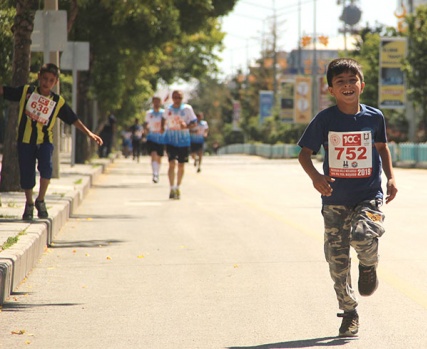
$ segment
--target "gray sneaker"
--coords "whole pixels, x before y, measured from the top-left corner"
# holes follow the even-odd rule
[[[26,203],[25,205],[25,209],[23,214],[22,217],[23,220],[33,220],[34,204],[30,204]]]
[[[46,207],[45,201],[40,201],[36,200],[35,202],[35,206],[38,212],[38,217],[41,218],[48,218],[48,213]]]
[[[359,264],[359,275],[358,286],[359,292],[361,296],[369,296],[373,294],[376,290],[378,287],[378,281],[376,271],[376,266],[370,266],[368,267],[361,264]]]
[[[353,311],[341,313],[337,314],[338,317],[342,317],[342,323],[339,329],[339,336],[342,337],[357,337],[358,335],[359,323],[359,317],[356,310],[353,310]]]

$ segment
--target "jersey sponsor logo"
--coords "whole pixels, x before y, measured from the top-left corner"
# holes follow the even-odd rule
[[[361,135],[359,134],[346,134],[342,136],[343,140],[343,146],[360,146],[361,144]]]

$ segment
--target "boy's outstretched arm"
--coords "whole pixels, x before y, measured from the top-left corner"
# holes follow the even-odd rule
[[[102,145],[103,143],[103,142],[102,138],[97,135],[89,130],[78,118],[73,124],[74,126],[85,134],[90,138],[95,141],[98,145]]]
[[[311,179],[314,187],[321,195],[326,196],[331,196],[333,190],[329,183],[336,181],[329,176],[323,175],[317,171],[313,164],[311,157],[313,152],[310,148],[303,147],[300,152],[298,159],[305,172],[306,172]]]
[[[382,162],[383,171],[387,178],[386,191],[387,189],[386,196],[386,204],[392,201],[395,197],[398,191],[393,171],[393,168],[391,154],[387,143],[377,143],[376,141],[375,146],[381,158]]]

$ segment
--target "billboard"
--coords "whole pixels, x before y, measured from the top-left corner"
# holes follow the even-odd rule
[[[259,93],[259,103],[260,123],[263,123],[264,119],[268,117],[272,116],[272,110],[274,106],[274,92],[272,91],[261,90]]]
[[[386,38],[381,38],[380,46],[379,73],[379,108],[386,109],[402,109],[406,107],[406,88],[404,74],[401,69],[402,63],[406,56],[407,48],[407,43],[406,38],[398,37],[388,37]]]
[[[310,76],[296,76],[295,81],[295,92],[294,96],[295,106],[295,114],[294,122],[306,124],[310,122],[312,118],[312,80]]]
[[[284,122],[288,122],[292,123],[294,120],[294,90],[295,82],[291,80],[286,80],[281,82],[280,97],[280,119]]]

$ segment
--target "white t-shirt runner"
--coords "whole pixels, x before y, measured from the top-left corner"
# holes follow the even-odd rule
[[[372,172],[372,135],[370,131],[342,132],[329,131],[328,136],[329,174],[331,177],[342,178],[366,178],[371,176]]]

